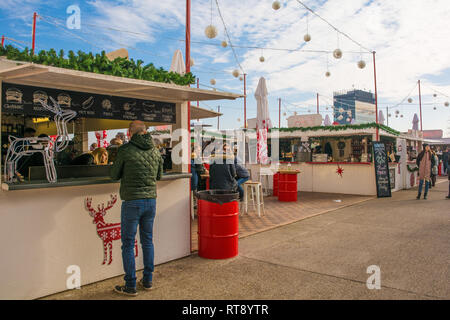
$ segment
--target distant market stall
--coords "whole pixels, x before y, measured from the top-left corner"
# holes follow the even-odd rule
[[[279,151],[279,161],[266,166],[250,161],[248,166],[251,170],[253,180],[259,180],[262,171],[265,175],[269,169],[274,173],[280,169],[290,169],[299,170],[298,181],[299,191],[349,194],[362,195],[377,195],[377,185],[373,155],[373,143],[376,139],[376,129],[379,128],[380,141],[385,145],[388,161],[390,184],[391,191],[395,191],[411,187],[411,163],[421,146],[421,138],[403,134],[389,127],[373,123],[368,124],[321,126],[301,128],[291,128],[271,129],[269,136],[269,146],[271,157],[277,140]],[[247,136],[249,146],[254,144],[255,136],[251,134]],[[417,185],[416,173],[413,173],[414,179],[412,186]],[[270,178],[269,189],[273,189],[273,180]]]

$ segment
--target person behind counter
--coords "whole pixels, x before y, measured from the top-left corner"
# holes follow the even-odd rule
[[[124,142],[120,139],[116,137],[116,138],[111,139],[110,144],[106,149],[108,153],[108,158],[110,163],[113,163],[115,160],[119,148],[123,143]]]
[[[95,150],[91,152],[85,153],[77,157],[75,157],[71,163],[71,165],[107,165],[108,163],[108,153],[106,149],[102,148],[96,148]]]
[[[249,180],[250,176],[249,171],[242,165],[242,161],[235,156],[235,165],[236,173],[237,185],[239,193],[239,197],[241,201],[243,200],[244,196],[244,190],[242,186],[245,182]]]
[[[147,132],[145,124],[138,120],[131,122],[129,129],[131,139],[127,144],[120,147],[116,158],[111,170],[111,179],[120,181],[120,196],[122,200],[121,217],[122,260],[125,273],[125,286],[116,285],[114,291],[121,294],[133,296],[137,296],[136,282],[135,256],[134,252],[136,231],[139,224],[140,240],[142,245],[144,268],[143,277],[139,283],[146,290],[151,290],[154,266],[153,227],[156,211],[156,204],[157,190],[156,181],[161,179],[163,171],[163,163],[160,153],[155,147],[151,135]]]
[[[29,177],[29,169],[30,167],[39,166],[44,166],[44,161],[42,153],[38,152],[33,152],[30,156],[24,157],[22,157],[22,161],[19,165],[17,170],[20,175],[27,178]],[[39,150],[44,149],[47,147],[48,143],[47,141],[40,141],[39,146],[37,144],[36,146],[30,145],[29,147],[32,149]],[[40,138],[48,138],[50,137],[46,134],[41,134],[37,137]],[[41,147],[40,149],[37,147]]]

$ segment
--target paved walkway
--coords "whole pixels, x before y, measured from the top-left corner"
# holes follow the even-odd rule
[[[450,200],[445,199],[448,188],[447,181],[442,181],[430,192],[428,200],[415,200],[416,190],[396,192],[392,198],[374,199],[240,239],[240,254],[236,258],[218,261],[203,259],[195,255],[157,266],[154,275],[154,289],[149,292],[139,291],[139,297],[129,298],[112,293],[113,286],[123,282],[120,277],[85,286],[80,290],[74,290],[47,297],[49,299],[267,299],[450,299]],[[369,276],[366,271],[372,264],[381,268],[381,290],[367,290],[366,283]]]

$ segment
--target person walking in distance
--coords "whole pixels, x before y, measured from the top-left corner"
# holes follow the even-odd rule
[[[425,188],[424,199],[428,199],[427,198],[428,191],[431,178],[431,170],[434,163],[434,158],[431,152],[429,144],[423,144],[424,149],[418,156],[416,162],[419,169],[419,188],[418,192],[417,199],[420,199],[423,187],[425,181]]]
[[[431,188],[431,187],[435,187],[435,185],[438,173],[438,168],[439,162],[438,157],[434,148],[433,150],[432,148],[431,153],[434,160],[434,164],[432,165],[431,176],[431,185],[430,190]]]
[[[130,123],[129,130],[131,138],[129,142],[119,148],[116,158],[111,170],[111,177],[115,180],[120,180],[120,196],[122,200],[121,215],[122,260],[125,274],[125,286],[115,286],[114,290],[118,293],[133,296],[137,296],[136,283],[136,275],[134,250],[137,227],[139,226],[140,241],[142,246],[144,268],[143,277],[139,283],[145,290],[151,289],[154,266],[153,225],[156,212],[156,181],[161,179],[163,170],[163,162],[159,152],[155,147],[151,135],[147,133],[145,123],[137,120]]]

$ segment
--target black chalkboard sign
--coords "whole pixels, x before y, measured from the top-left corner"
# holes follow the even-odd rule
[[[386,149],[384,143],[380,142],[373,142],[373,156],[375,168],[376,181],[377,195],[378,198],[387,197],[391,197],[391,190],[389,170],[387,154]]]
[[[130,98],[87,93],[20,85],[7,83],[3,83],[2,88],[2,111],[6,113],[31,115],[37,117],[53,116],[51,113],[43,108],[39,101],[44,100],[51,104],[49,97],[53,97],[62,107],[76,111],[79,118],[113,119],[118,120],[139,120],[147,122],[155,122],[171,124],[176,123],[176,107],[174,103],[170,103]]]

